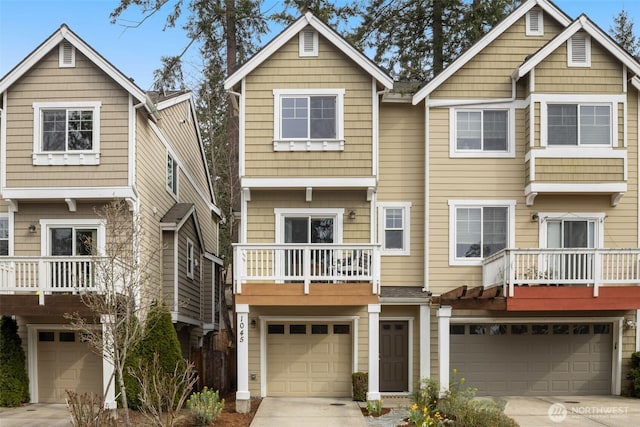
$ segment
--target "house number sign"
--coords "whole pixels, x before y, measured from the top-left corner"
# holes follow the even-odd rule
[[[245,342],[246,332],[246,324],[245,317],[244,315],[240,315],[239,324],[239,340],[240,344]]]

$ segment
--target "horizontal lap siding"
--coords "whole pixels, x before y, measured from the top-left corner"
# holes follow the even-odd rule
[[[58,68],[58,49],[55,49],[14,85],[8,93],[8,100],[5,113],[7,117],[7,187],[61,187],[122,186],[128,184],[128,94],[76,50],[76,68]],[[56,101],[101,101],[100,144],[100,166],[33,166],[32,161],[34,135],[33,130],[34,111],[32,106],[33,102],[53,102]]]
[[[201,288],[201,268],[200,257],[202,253],[195,230],[195,226],[193,220],[188,220],[178,233],[179,238],[178,247],[178,312],[192,319],[198,320],[202,320],[200,310]],[[187,277],[187,238],[191,239],[194,245],[194,258],[197,262],[194,264],[193,279]]]
[[[535,178],[537,182],[567,183],[572,182],[580,183],[587,182],[619,182],[624,181],[624,159],[618,159],[553,158],[552,158],[536,158]]]
[[[410,256],[382,256],[381,279],[383,285],[404,285],[415,286],[424,284],[424,182],[425,178],[424,159],[424,109],[403,104],[382,104],[380,112],[380,161],[379,184],[376,198],[380,202],[411,202],[410,243]]]
[[[431,95],[431,99],[440,98],[450,98],[459,99],[470,98],[475,99],[498,98],[510,98],[512,93],[511,75],[515,69],[525,61],[526,57],[543,46],[562,29],[551,17],[545,14],[544,19],[545,31],[544,36],[537,37],[525,36],[525,17],[522,18],[468,62],[452,77],[445,82]]]
[[[372,176],[372,84],[370,76],[328,42],[320,35],[318,57],[298,57],[298,37],[295,37],[246,78],[246,136],[245,141],[246,175],[252,177],[322,177],[326,176],[345,177]],[[343,152],[273,152],[274,128],[274,100],[273,89],[292,89],[296,88],[323,89],[345,89],[344,102],[344,129],[345,147]]]

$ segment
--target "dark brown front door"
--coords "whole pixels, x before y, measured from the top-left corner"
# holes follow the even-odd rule
[[[401,392],[408,391],[408,321],[383,321],[380,322],[380,382],[379,386],[381,392]]]

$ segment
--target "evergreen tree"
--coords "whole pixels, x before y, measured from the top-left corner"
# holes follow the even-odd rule
[[[630,54],[637,59],[640,59],[640,40],[634,33],[634,23],[633,19],[629,17],[626,10],[622,9],[614,19],[614,23],[610,28],[610,33],[614,40]]]
[[[0,406],[15,407],[29,401],[29,382],[25,362],[25,355],[22,345],[22,341],[18,334],[18,329],[17,322],[9,316],[3,316],[0,320]]]

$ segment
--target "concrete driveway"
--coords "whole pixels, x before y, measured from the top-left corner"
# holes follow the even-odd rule
[[[16,408],[0,408],[0,427],[40,427],[44,426],[51,427],[68,427],[72,425],[69,413],[65,404],[31,404]]]
[[[263,398],[250,427],[298,427],[302,425],[306,427],[366,427],[365,420],[357,403],[350,399],[332,398],[287,398],[268,397]]]
[[[640,425],[640,399],[611,396],[563,396],[561,397],[505,397],[506,402],[505,413],[511,417],[522,427],[542,427],[546,426],[565,427],[586,427],[593,426],[624,427]]]

